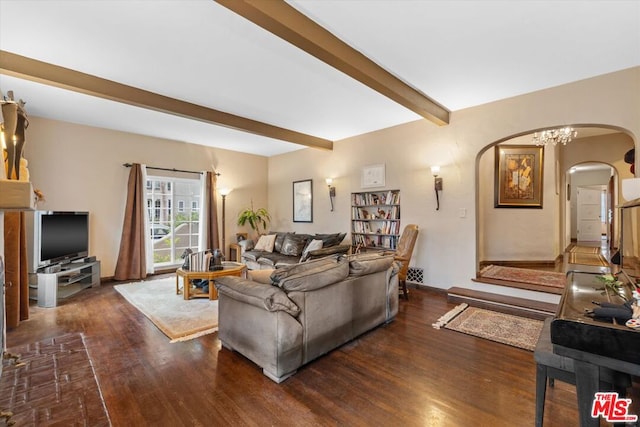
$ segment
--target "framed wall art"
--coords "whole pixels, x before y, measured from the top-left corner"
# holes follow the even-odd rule
[[[520,145],[496,145],[495,150],[495,180],[494,195],[496,208],[542,208],[543,180],[543,159],[544,147],[540,146]]]
[[[376,164],[372,165],[364,166],[362,170],[362,177],[361,184],[362,188],[381,187],[385,187],[385,164]]]
[[[293,182],[293,222],[313,222],[313,202],[312,179],[307,180],[297,181]]]

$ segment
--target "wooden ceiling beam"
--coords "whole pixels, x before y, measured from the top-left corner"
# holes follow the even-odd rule
[[[244,0],[214,0],[218,3],[333,67],[438,125],[445,125],[449,123],[449,111],[419,91],[402,81],[344,42],[284,1]]]
[[[0,73],[65,89],[122,103],[204,122],[310,147],[329,150],[334,149],[332,141],[246,118],[162,95],[48,63],[0,50]]]

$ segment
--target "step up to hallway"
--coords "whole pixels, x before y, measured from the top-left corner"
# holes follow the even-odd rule
[[[456,303],[466,303],[471,306],[519,316],[542,320],[550,316],[555,315],[557,308],[557,304],[543,302],[521,298],[496,294],[457,287],[453,287],[448,290],[448,301]]]

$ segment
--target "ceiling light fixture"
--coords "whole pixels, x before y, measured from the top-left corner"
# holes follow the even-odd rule
[[[541,133],[535,132],[533,138],[533,142],[538,146],[542,146],[547,145],[551,142],[554,146],[560,143],[565,145],[577,136],[577,131],[570,127],[563,127],[565,128],[546,130],[542,131]]]

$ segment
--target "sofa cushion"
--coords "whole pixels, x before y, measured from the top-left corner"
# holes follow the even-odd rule
[[[349,255],[345,257],[349,263],[349,275],[354,276],[361,276],[370,274],[385,270],[387,270],[392,264],[394,260],[393,254],[386,255],[382,253],[363,253],[359,254]]]
[[[261,251],[251,250],[242,253],[242,258],[245,260],[256,261],[261,255],[266,253],[265,251]]]
[[[273,252],[275,241],[277,235],[264,235],[259,237],[259,239],[254,248],[256,251],[260,250],[268,252]]]
[[[338,245],[343,241],[346,236],[346,233],[334,233],[332,234],[315,234],[314,239],[321,240],[323,241],[323,247],[330,247]]]
[[[287,234],[295,234],[295,232],[290,232],[292,233],[286,232],[281,232],[273,231],[268,234],[272,234],[276,235],[275,241],[274,244],[274,251],[277,252],[281,252],[282,245]]]
[[[308,256],[308,260],[321,258],[331,256],[335,257],[347,254],[351,248],[351,245],[347,244],[342,245],[338,245],[329,247],[322,247],[324,248],[309,251]]]
[[[325,258],[320,260],[284,267],[275,271],[271,276],[272,282],[287,292],[296,291],[310,291],[324,287],[340,281],[346,278],[349,273],[349,263],[333,258]]]
[[[283,262],[289,264],[294,264],[298,262],[299,258],[295,257],[286,256],[276,252],[266,253],[268,252],[264,252],[257,258],[257,262],[262,266],[259,268],[263,269],[266,267],[271,268],[275,268],[276,264]]]
[[[232,276],[224,276],[216,279],[215,284],[217,291],[236,300],[243,302],[259,307],[263,307],[267,310],[272,312],[279,311],[284,311],[292,316],[296,317],[300,312],[299,307],[292,301],[288,297],[282,290],[277,287],[258,283],[238,277]]]
[[[309,235],[303,234],[287,234],[284,239],[280,252],[280,253],[284,255],[295,256],[300,257],[306,244],[310,237]]]
[[[247,274],[249,279],[256,282],[266,284],[272,284],[272,281],[270,277],[274,270],[275,269],[262,269],[260,270],[250,270]]]
[[[337,263],[337,258],[325,258],[317,260],[311,261],[305,263],[295,264],[278,269],[272,274],[272,279],[274,284],[278,285],[279,282],[292,275],[297,273],[316,268],[317,266],[324,265],[331,265]]]

